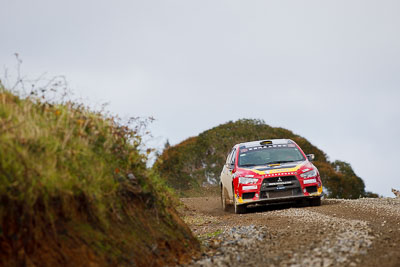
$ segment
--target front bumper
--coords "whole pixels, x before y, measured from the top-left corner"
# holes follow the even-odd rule
[[[242,185],[239,189],[239,194],[235,194],[238,205],[261,204],[266,203],[274,203],[298,201],[298,200],[310,198],[317,198],[322,196],[323,192],[322,184],[314,178],[315,183],[304,183],[305,180],[300,180],[295,176],[285,176],[287,177],[282,177],[274,179],[264,179],[261,184],[258,184],[257,187],[252,190],[243,190],[243,188],[247,188],[246,185]]]
[[[241,202],[240,203],[240,199],[238,199],[238,205],[260,205],[264,204],[281,203],[294,202],[299,201],[304,199],[308,199],[317,198],[321,196],[306,196],[302,195],[304,196],[298,196],[284,197],[267,199],[251,200],[245,200]]]

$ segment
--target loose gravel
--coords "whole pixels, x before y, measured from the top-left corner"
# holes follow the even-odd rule
[[[287,217],[298,220],[301,224],[311,224],[318,228],[320,232],[320,237],[316,238],[317,242],[310,246],[300,252],[293,253],[293,257],[288,260],[281,263],[284,266],[334,266],[343,265],[349,262],[349,257],[360,254],[366,254],[368,249],[372,244],[373,238],[372,231],[366,222],[357,220],[341,219],[331,216],[324,215],[319,213],[304,209],[290,209],[282,211],[278,211],[267,214],[264,216],[276,216]]]
[[[393,266],[400,266],[400,199],[365,199],[353,200],[331,199],[325,200],[321,207],[313,207],[299,208],[288,205],[282,206],[249,209],[247,214],[237,215],[220,211],[219,198],[182,199],[187,207],[182,213],[192,230],[203,243],[203,253],[201,257],[194,259],[188,266],[321,266]]]

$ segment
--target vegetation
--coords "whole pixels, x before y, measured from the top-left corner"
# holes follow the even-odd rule
[[[201,191],[204,185],[218,183],[220,173],[225,162],[227,154],[235,144],[254,140],[284,138],[288,138],[294,140],[307,154],[314,153],[316,159],[314,163],[319,169],[325,187],[330,197],[337,198],[357,198],[361,196],[377,196],[372,193],[365,191],[365,185],[361,178],[356,175],[349,164],[341,161],[329,162],[325,153],[313,145],[303,137],[297,135],[287,129],[271,127],[260,120],[242,119],[235,122],[231,121],[206,131],[202,133],[198,136],[189,138],[176,146],[167,146],[163,152],[159,157],[154,167],[167,182],[172,187],[176,189],[183,196],[191,194],[194,191]]]
[[[147,153],[141,153],[142,145],[141,129],[146,126],[146,121],[133,120],[133,124],[123,125],[117,118],[91,111],[85,106],[69,102],[51,103],[35,96],[21,97],[11,93],[0,84],[0,246],[0,265],[26,265],[33,264],[38,266],[73,265],[163,265],[182,261],[198,248],[198,243],[184,223],[179,219],[173,207],[177,202],[158,175],[146,168]]]

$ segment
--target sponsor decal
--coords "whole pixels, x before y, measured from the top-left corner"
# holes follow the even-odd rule
[[[304,180],[303,183],[304,184],[316,183],[316,179],[315,178],[313,179]]]
[[[291,181],[287,181],[285,182],[278,182],[268,183],[268,186],[281,185],[293,184],[292,183]]]
[[[267,177],[269,177],[284,175],[296,175],[296,172],[279,173],[267,173],[267,171],[265,176],[264,174],[265,179]]]
[[[287,172],[289,176],[290,175],[294,175],[296,174],[295,172],[301,168],[304,164],[305,163],[300,164],[291,168],[281,169],[277,169],[263,170],[251,169],[247,169],[250,170],[257,174],[263,175],[264,174],[268,176],[266,177],[277,176],[274,174],[282,172]]]
[[[246,148],[246,150],[247,151],[241,151],[245,149],[240,149],[240,152],[245,152],[250,151],[264,149],[278,148],[289,147],[295,147],[295,145],[279,144],[271,145],[273,144],[266,144],[262,146],[258,146]]]
[[[243,185],[242,190],[248,190],[257,189],[257,186],[255,185],[251,186],[244,186]]]

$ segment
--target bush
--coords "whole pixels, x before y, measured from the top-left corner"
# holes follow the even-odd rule
[[[316,159],[314,163],[319,170],[325,187],[330,197],[351,198],[357,198],[360,196],[365,196],[364,184],[361,178],[356,175],[349,164],[341,161],[337,161],[333,163],[329,162],[325,153],[313,145],[304,138],[295,134],[287,129],[271,127],[261,120],[243,119],[234,122],[231,121],[213,128],[202,133],[195,137],[190,138],[175,146],[168,146],[159,157],[154,167],[167,182],[172,187],[179,191],[183,196],[194,189],[201,190],[202,185],[212,183],[217,184],[219,181],[219,176],[226,159],[227,155],[233,146],[238,143],[256,140],[286,138],[294,140],[303,150],[307,154],[314,153]]]

